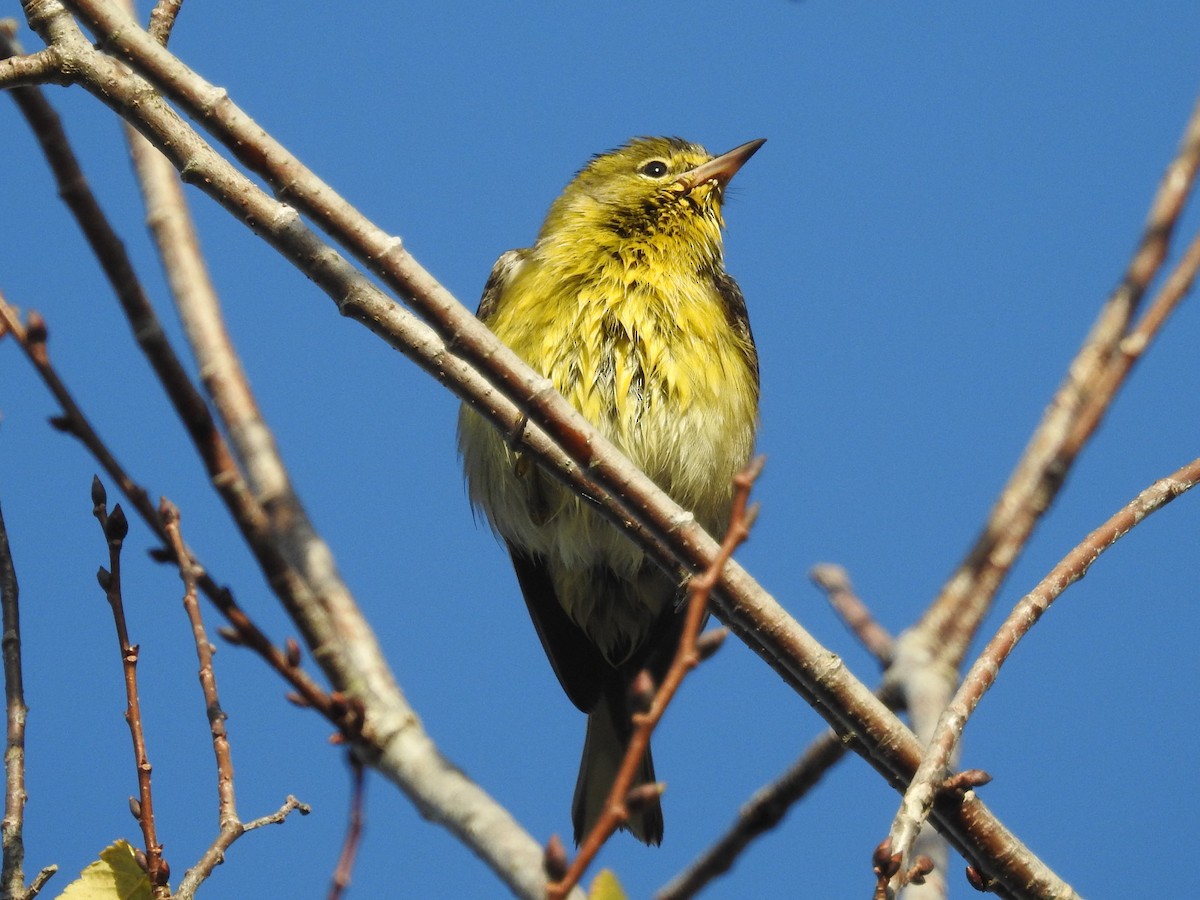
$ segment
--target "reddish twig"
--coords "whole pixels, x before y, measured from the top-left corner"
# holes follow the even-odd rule
[[[347,755],[352,777],[351,802],[346,833],[339,859],[332,878],[327,900],[340,900],[349,885],[365,822],[365,770],[362,763],[352,751]]]
[[[654,731],[683,680],[700,663],[697,641],[707,613],[708,600],[721,575],[721,571],[737,547],[746,540],[757,514],[757,505],[747,506],[749,493],[765,462],[759,456],[734,478],[734,498],[727,531],[719,552],[708,569],[689,580],[685,621],[675,656],[645,712],[636,713],[633,718],[634,732],[605,804],[604,811],[584,841],[565,876],[547,886],[548,900],[560,900],[576,886],[604,843],[628,819],[627,805],[630,789]],[[659,785],[646,785],[651,791],[660,791]]]
[[[140,797],[131,800],[131,807],[139,821],[144,841],[147,872],[155,900],[170,898],[169,868],[162,854],[162,846],[156,835],[151,782],[151,766],[146,748],[137,683],[137,667],[140,646],[130,643],[123,605],[121,578],[121,550],[128,531],[128,521],[119,504],[108,511],[104,487],[97,476],[92,483],[93,514],[101,525],[109,550],[109,568],[99,568],[97,577],[112,610],[122,659],[127,704],[125,716],[132,738]]]

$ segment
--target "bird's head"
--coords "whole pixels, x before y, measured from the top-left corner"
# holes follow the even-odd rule
[[[743,164],[764,144],[762,139],[749,142],[715,158],[702,147],[677,138],[635,138],[618,149],[597,155],[580,171],[549,210],[538,240],[562,239],[578,246],[582,240],[604,245],[623,242],[683,246],[720,253],[721,205],[726,185]]]

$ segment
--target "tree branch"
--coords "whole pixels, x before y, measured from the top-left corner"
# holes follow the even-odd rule
[[[1147,488],[1090,534],[1059,563],[1032,591],[1019,601],[970,669],[953,699],[942,715],[917,774],[906,792],[893,824],[890,836],[893,852],[907,855],[949,772],[949,762],[969,718],[997,677],[1000,669],[1020,641],[1066,588],[1082,578],[1096,560],[1142,520],[1200,483],[1200,462],[1198,458]]]

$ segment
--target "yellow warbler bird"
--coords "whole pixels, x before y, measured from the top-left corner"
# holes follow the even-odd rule
[[[589,161],[551,206],[534,246],[503,253],[490,275],[477,313],[480,319],[533,368],[549,378],[563,396],[709,532],[723,534],[732,501],[731,480],[752,453],[758,406],[758,362],[742,292],[723,266],[722,199],[729,180],[765,141],[754,140],[718,157],[679,138],[639,138]],[[547,656],[566,694],[589,719],[572,811],[576,844],[598,819],[631,735],[631,681],[644,669],[658,682],[671,661],[682,623],[680,586],[613,525],[517,451],[473,409],[463,405],[458,434],[470,496],[508,546],[524,598]],[[662,842],[662,808],[653,800],[632,812],[627,827],[647,845]],[[656,781],[649,751],[634,786]]]

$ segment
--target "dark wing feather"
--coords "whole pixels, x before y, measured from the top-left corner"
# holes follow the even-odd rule
[[[582,712],[589,712],[595,708],[606,682],[613,677],[613,669],[583,632],[569,617],[559,602],[544,560],[523,552],[509,543],[511,557],[528,610],[549,661],[565,693]]]
[[[734,279],[720,266],[715,266],[711,276],[715,286],[724,304],[726,313],[733,329],[741,338],[748,365],[754,374],[756,385],[759,380],[759,363],[743,293]]]
[[[493,267],[484,288],[476,314],[479,319],[486,323],[492,316],[503,291],[517,270],[524,265],[526,250],[514,249],[500,255]]]

